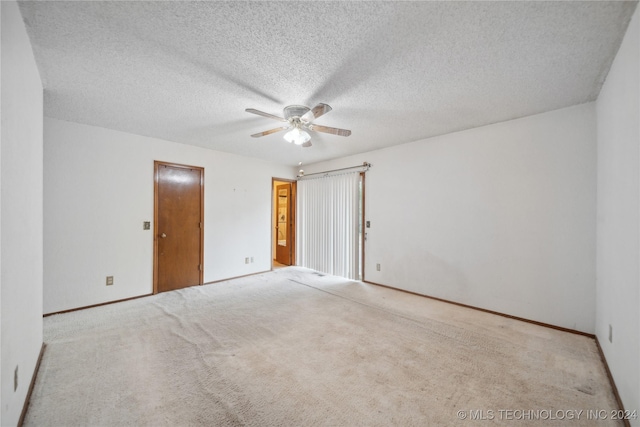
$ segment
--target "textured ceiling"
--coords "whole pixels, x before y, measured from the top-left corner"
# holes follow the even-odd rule
[[[45,89],[45,116],[104,127],[294,165],[301,161],[306,164],[583,103],[596,99],[637,3],[633,2],[272,2],[224,2],[20,1],[20,8],[27,26]],[[313,148],[303,148],[285,143],[282,132],[255,139],[248,135],[279,126],[278,122],[243,111],[251,107],[279,116],[290,103],[312,107],[321,101],[334,108],[315,123],[353,130],[350,138],[312,132]]]

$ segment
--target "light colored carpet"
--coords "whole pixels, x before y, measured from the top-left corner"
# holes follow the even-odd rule
[[[616,425],[614,421],[588,419],[588,411],[616,410],[614,396],[592,339],[375,286],[319,274],[311,270],[293,267],[268,273],[45,318],[46,349],[25,421],[25,426],[232,425],[268,426],[435,425]]]

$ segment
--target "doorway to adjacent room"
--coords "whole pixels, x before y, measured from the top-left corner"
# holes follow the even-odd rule
[[[296,202],[295,198],[296,190],[296,181],[273,178],[272,183],[272,268],[295,265],[295,241],[296,233],[295,226]]]

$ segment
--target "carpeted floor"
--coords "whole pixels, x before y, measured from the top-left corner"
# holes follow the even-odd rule
[[[565,425],[617,425],[615,421],[594,419],[596,414],[617,409],[608,379],[592,339],[375,286],[319,274],[310,270],[292,267],[268,273],[45,318],[44,334],[47,345],[25,421],[25,426],[169,426],[206,425],[297,426],[328,425],[332,426]]]

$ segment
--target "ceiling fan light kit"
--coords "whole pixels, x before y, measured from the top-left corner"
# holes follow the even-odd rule
[[[311,138],[309,134],[298,127],[294,127],[294,128],[285,134],[284,137],[285,140],[290,143],[294,143],[296,145],[302,145],[310,141]]]
[[[306,147],[312,146],[311,137],[308,131],[313,131],[332,134],[342,136],[349,136],[352,132],[348,130],[313,124],[312,121],[327,113],[333,109],[327,104],[320,103],[312,109],[305,106],[297,105],[291,105],[284,108],[283,112],[284,118],[277,116],[258,110],[249,108],[244,111],[282,122],[287,122],[287,125],[250,135],[253,137],[261,137],[284,130],[290,130],[283,136],[287,142]]]

